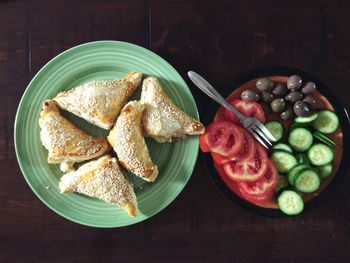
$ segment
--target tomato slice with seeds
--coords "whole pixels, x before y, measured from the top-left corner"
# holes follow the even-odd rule
[[[248,117],[252,117],[257,119],[263,123],[265,123],[265,116],[264,111],[261,105],[258,103],[251,101],[245,101],[238,99],[236,99],[229,103],[234,107],[240,112],[244,115]],[[237,116],[236,116],[230,111],[226,109],[224,111],[224,116],[225,120],[227,120],[237,124],[240,124],[240,122]]]
[[[257,204],[259,205],[264,203],[272,199],[274,195],[274,192],[272,191],[266,192],[265,194],[261,195],[250,195],[243,191],[242,190],[240,187],[239,190],[243,197],[248,201],[252,203]]]
[[[274,189],[277,184],[278,176],[277,170],[276,169],[273,163],[269,160],[268,162],[268,166],[262,178],[257,181],[253,182],[237,182],[238,185],[241,192],[243,196],[247,197],[247,199],[256,200],[266,200],[266,199],[271,196],[269,195]]]
[[[240,128],[243,135],[242,147],[241,151],[231,158],[225,157],[220,154],[212,152],[212,156],[213,160],[216,164],[221,165],[227,162],[231,161],[247,159],[251,159],[254,155],[255,151],[255,141],[253,137],[247,132],[242,128]]]
[[[268,166],[267,163],[268,158],[265,150],[262,146],[255,142],[256,151],[254,153],[253,157],[249,159],[237,160],[224,163],[223,167],[226,173],[232,180],[244,182],[251,182],[259,180],[264,174]]]
[[[234,124],[227,121],[216,122],[211,124],[206,128],[205,135],[205,142],[211,152],[217,153],[222,155],[222,156],[231,158],[241,151],[243,144],[242,145],[243,138],[243,134],[240,127]]]

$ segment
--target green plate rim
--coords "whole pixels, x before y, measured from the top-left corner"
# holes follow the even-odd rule
[[[117,228],[124,227],[136,224],[149,219],[163,210],[171,204],[181,193],[187,184],[193,173],[197,161],[199,150],[199,141],[196,137],[195,144],[197,150],[194,157],[189,165],[191,173],[186,179],[179,190],[172,199],[170,199],[154,212],[139,220],[135,220],[134,222],[120,226],[115,225],[103,226],[97,224],[81,222],[73,218],[71,218],[49,204],[39,193],[26,177],[24,166],[20,157],[19,148],[17,139],[19,132],[17,128],[19,116],[24,101],[31,86],[38,76],[57,59],[67,53],[84,46],[100,44],[109,44],[126,45],[137,49],[144,50],[142,51],[148,53],[152,56],[155,56],[169,66],[178,76],[183,85],[187,88],[189,98],[194,106],[195,119],[200,120],[197,106],[191,91],[185,81],[175,68],[166,60],[154,52],[138,45],[123,41],[109,40],[100,40],[98,41],[93,41],[84,43],[70,48],[58,54],[51,59],[36,73],[27,86],[23,94],[17,107],[14,124],[14,141],[16,158],[20,168],[22,175],[31,189],[39,199],[43,203],[50,209],[57,214],[70,221],[86,226],[100,228]]]

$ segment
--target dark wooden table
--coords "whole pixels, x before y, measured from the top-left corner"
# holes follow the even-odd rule
[[[350,179],[346,178],[336,193],[322,204],[310,212],[294,218],[266,218],[251,213],[224,199],[214,187],[199,158],[192,177],[185,189],[171,205],[152,218],[136,225],[115,229],[99,229],[82,226],[64,219],[47,208],[31,191],[20,172],[15,155],[13,136],[14,118],[19,101],[29,81],[47,61],[66,49],[85,42],[108,39],[126,41],[143,46],[157,53],[171,63],[182,75],[189,85],[196,99],[200,112],[204,110],[209,100],[190,84],[185,72],[189,69],[196,70],[208,78],[218,89],[227,87],[235,76],[253,68],[272,65],[287,65],[305,70],[318,77],[336,92],[343,104],[349,109],[350,99],[350,1],[243,1],[147,1],[139,0],[117,1],[68,1],[64,0],[44,1],[0,1],[0,201],[0,262],[255,262],[350,262]]]

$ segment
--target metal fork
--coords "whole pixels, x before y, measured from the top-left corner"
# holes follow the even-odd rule
[[[242,114],[223,98],[213,86],[202,77],[198,74],[192,71],[189,71],[188,74],[189,77],[196,86],[222,106],[231,111],[239,118],[244,128],[250,131],[257,141],[259,141],[264,147],[268,149],[272,146],[271,142],[275,142],[277,140],[273,136],[268,130],[260,121],[256,119],[251,117],[247,117]]]

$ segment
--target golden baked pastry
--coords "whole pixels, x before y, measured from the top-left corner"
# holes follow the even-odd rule
[[[70,172],[62,176],[59,183],[59,186],[61,193],[71,192],[75,192],[100,199],[108,203],[117,205],[126,210],[129,215],[134,217],[137,213],[137,203],[133,188],[129,180],[120,170],[117,160],[108,155],[105,155],[94,161],[91,161],[82,165],[76,171]]]
[[[54,99],[57,103],[59,107],[72,113],[101,128],[110,130],[125,102],[140,84],[142,78],[142,74],[138,72],[130,72],[124,79],[116,80],[96,80],[82,85],[70,90],[58,93]]]
[[[146,181],[153,182],[156,178],[158,174],[158,168],[152,161],[149,155],[149,152],[142,133],[141,120],[144,107],[139,101],[129,101],[121,111],[115,125],[107,138],[117,155],[119,161],[123,167]]]
[[[43,105],[43,108],[40,114],[39,123],[41,129],[40,134],[41,141],[43,145],[48,151],[48,157],[47,159],[48,163],[60,163],[67,162],[72,163],[87,160],[101,156],[111,149],[105,138],[95,137],[89,135],[82,131],[61,115],[54,100],[46,100]]]
[[[203,124],[192,118],[176,106],[164,91],[156,77],[148,77],[143,82],[141,97],[141,102],[146,106],[143,114],[142,121],[143,128],[146,136],[149,136],[162,143],[167,141],[171,142],[175,138],[183,138],[187,135],[199,135],[204,133],[205,129]]]

